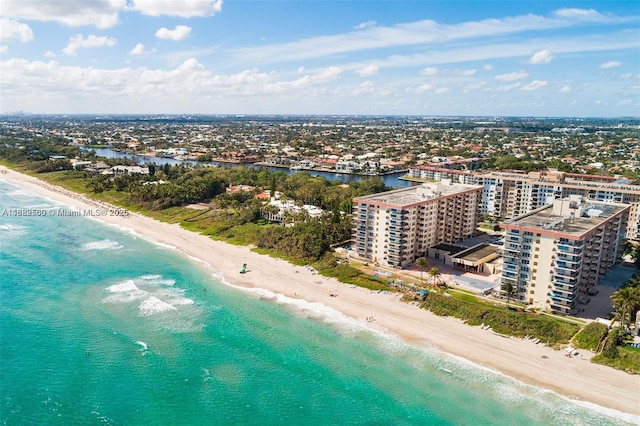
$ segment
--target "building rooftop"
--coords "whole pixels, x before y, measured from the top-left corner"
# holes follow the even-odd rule
[[[537,233],[549,234],[558,233],[578,237],[587,233],[613,217],[628,209],[629,205],[587,200],[579,196],[570,196],[568,199],[555,200],[553,205],[544,207],[527,214],[505,222],[503,226],[508,229],[526,228]]]
[[[440,182],[436,183],[426,183],[416,186],[386,192],[355,198],[355,202],[366,202],[400,208],[407,207],[424,202],[424,201],[457,194],[472,190],[481,190],[481,186],[452,183],[450,180],[444,179]]]
[[[462,259],[475,263],[490,258],[494,259],[494,258],[498,257],[499,249],[496,247],[486,243],[482,243],[467,249],[458,253],[452,257]]]

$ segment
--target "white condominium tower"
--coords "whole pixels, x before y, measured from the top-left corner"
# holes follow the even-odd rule
[[[445,179],[438,183],[427,184],[360,197],[354,199],[354,247],[358,257],[387,266],[398,268],[406,266],[425,253],[429,247],[442,243],[456,243],[474,235],[479,218],[482,190],[481,186],[458,184],[452,184],[450,180]]]
[[[501,225],[506,231],[501,278],[502,285],[511,284],[516,299],[544,310],[570,315],[577,313],[579,301],[586,302],[590,291],[622,257],[623,244],[630,207],[626,205],[588,200],[579,195],[572,195],[565,199],[555,200],[552,204],[510,220]]]

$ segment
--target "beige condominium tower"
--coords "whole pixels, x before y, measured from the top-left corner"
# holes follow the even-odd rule
[[[400,268],[410,264],[418,257],[423,256],[429,247],[442,243],[456,243],[474,235],[479,218],[482,193],[482,186],[451,183],[447,178],[440,182],[422,185],[365,196],[354,199],[354,229],[353,233],[354,249],[359,257],[389,267]]]
[[[579,302],[586,302],[595,285],[621,260],[628,215],[630,205],[587,200],[580,195],[572,195],[564,199],[554,200],[553,204],[538,209],[505,222],[501,226],[506,229],[501,280],[504,290],[506,283],[511,286],[517,300],[541,309],[561,314],[574,315],[580,310]]]

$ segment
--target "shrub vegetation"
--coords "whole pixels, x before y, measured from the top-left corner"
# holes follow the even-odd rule
[[[470,325],[476,326],[483,324],[490,326],[496,333],[522,337],[530,336],[538,339],[550,346],[567,343],[579,329],[578,325],[547,316],[515,312],[498,307],[466,301],[434,293],[428,293],[426,299],[421,303],[421,307],[441,316],[451,316],[461,319]]]
[[[573,341],[576,348],[585,349],[593,351],[597,351],[602,340],[607,335],[608,331],[607,326],[603,324],[595,322],[591,322],[575,335]]]

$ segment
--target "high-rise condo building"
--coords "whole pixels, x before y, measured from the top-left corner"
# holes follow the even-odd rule
[[[528,213],[541,207],[552,203],[554,199],[564,198],[570,195],[580,195],[590,201],[597,201],[622,203],[631,205],[626,233],[629,239],[640,240],[640,186],[631,184],[624,178],[555,172],[531,172],[527,173],[505,172],[477,172],[446,168],[441,165],[414,166],[409,172],[409,176],[418,178],[438,180],[446,178],[456,182],[484,186],[481,213],[507,219]]]
[[[629,205],[589,200],[580,195],[572,195],[564,199],[554,200],[552,205],[548,205],[505,222],[501,226],[506,229],[501,278],[501,285],[510,284],[517,300],[541,309],[561,314],[576,314],[579,309],[579,302],[586,302],[592,288],[621,260],[628,215],[630,210]]]
[[[410,264],[417,258],[425,255],[427,248],[442,243],[456,243],[474,235],[478,224],[483,187],[475,185],[454,184],[449,180],[445,179],[438,183],[426,184],[360,197],[354,199],[354,230],[353,235],[355,251],[359,257],[387,266],[399,268]]]

